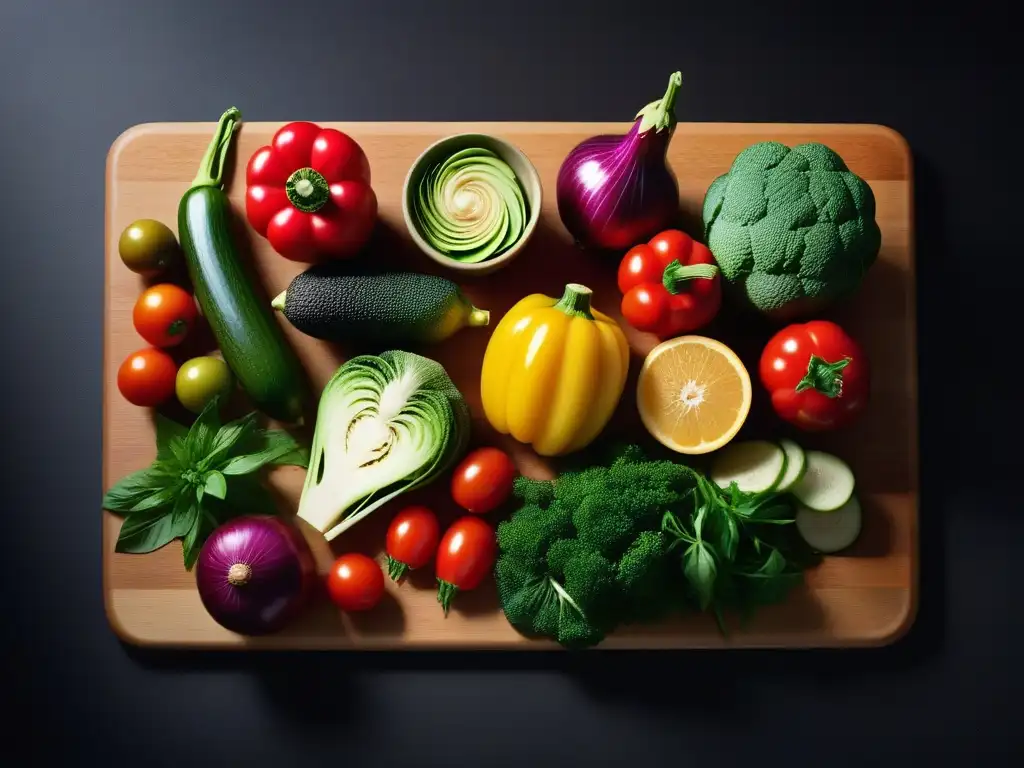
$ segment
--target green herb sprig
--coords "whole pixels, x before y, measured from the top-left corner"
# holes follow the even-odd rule
[[[291,465],[308,468],[309,454],[287,432],[259,428],[255,412],[226,424],[220,424],[219,397],[207,405],[189,428],[160,415],[156,415],[156,458],[150,466],[124,477],[103,496],[104,509],[124,516],[114,551],[141,555],[159,549],[177,538],[181,539],[186,570],[191,570],[206,538],[215,528],[233,517],[244,514],[277,514],[276,504],[257,472],[269,465]]]
[[[670,550],[679,551],[685,578],[700,609],[713,611],[722,634],[727,633],[723,611],[730,609],[737,611],[743,621],[749,619],[758,607],[782,602],[791,590],[802,583],[804,570],[816,560],[815,555],[801,540],[795,528],[795,506],[787,494],[771,493],[752,494],[741,492],[735,482],[727,489],[722,489],[699,473],[694,473],[695,483],[685,507],[664,512],[661,529],[670,539]]]

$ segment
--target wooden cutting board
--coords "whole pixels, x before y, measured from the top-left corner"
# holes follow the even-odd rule
[[[827,559],[807,575],[806,586],[783,605],[762,611],[746,628],[723,639],[711,618],[700,615],[617,631],[601,648],[780,647],[869,646],[893,642],[911,626],[917,606],[917,399],[911,159],[906,141],[889,129],[873,125],[679,124],[668,154],[679,180],[683,226],[696,235],[704,191],[742,149],[756,141],[822,142],[835,149],[874,190],[883,237],[880,257],[855,299],[826,313],[861,340],[876,370],[872,405],[860,422],[841,434],[798,436],[804,447],[831,450],[847,460],[857,475],[865,516],[863,535],[853,549]],[[103,511],[103,571],[106,612],[116,633],[129,643],[184,648],[270,649],[552,648],[552,643],[522,638],[503,618],[492,582],[458,596],[447,619],[435,600],[433,574],[426,568],[401,587],[391,584],[380,607],[362,616],[343,615],[323,598],[280,635],[252,639],[223,630],[203,611],[192,576],[184,570],[178,541],[145,556],[114,553],[120,518]],[[366,257],[423,272],[441,272],[408,241],[400,204],[403,180],[413,160],[429,144],[449,134],[472,131],[499,135],[523,149],[540,172],[545,194],[541,223],[529,247],[511,265],[489,276],[464,279],[450,273],[476,305],[492,311],[493,325],[514,302],[531,291],[559,296],[566,281],[583,282],[594,289],[596,307],[619,318],[614,264],[575,249],[558,218],[553,189],[560,162],[577,142],[593,134],[626,132],[629,124],[547,123],[327,123],[353,136],[367,152],[380,208],[380,225]],[[120,262],[116,247],[121,230],[136,218],[156,218],[176,230],[176,205],[193,177],[214,129],[213,124],[146,124],[129,129],[113,144],[107,160],[103,469],[104,491],[124,475],[150,464],[156,453],[150,412],[126,403],[115,386],[117,368],[126,356],[145,345],[132,328],[131,309],[144,284]],[[527,449],[494,434],[481,415],[478,371],[491,329],[466,329],[427,352],[445,366],[473,409],[474,444],[496,444],[511,451],[523,473],[538,475],[552,472]],[[445,525],[457,514],[447,494],[447,476],[433,486],[382,508],[329,546],[309,530],[322,571],[343,551],[358,550],[379,558],[389,517],[404,504],[421,501],[433,505]],[[303,267],[279,256],[239,218],[240,243],[250,255],[268,297],[278,294]],[[279,123],[244,123],[236,137],[226,187],[238,213],[244,210],[244,165],[251,153],[268,142]],[[635,354],[627,390],[605,437],[645,438],[632,397],[640,360],[657,340],[625,327]],[[316,387],[321,387],[344,359],[341,352],[302,335],[280,319]],[[735,348],[754,373],[758,354],[773,329],[723,320],[713,332]],[[278,468],[270,476],[285,511],[295,510],[303,477],[301,468]],[[756,399],[742,437],[780,434],[755,378]],[[176,355],[180,361],[214,348],[208,333],[197,332]]]

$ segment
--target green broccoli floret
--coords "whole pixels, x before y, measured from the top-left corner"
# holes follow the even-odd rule
[[[706,242],[716,259],[728,290],[760,312],[782,319],[807,314],[854,292],[879,253],[882,235],[875,219],[875,199],[869,184],[848,169],[841,157],[823,144],[809,143],[790,148],[780,142],[761,142],[746,148],[735,158],[729,172],[715,179],[707,190],[702,208]]]
[[[667,606],[677,603],[665,540],[660,530],[663,510],[679,502],[694,484],[693,473],[669,462],[647,461],[636,447],[629,447],[611,465],[562,474],[553,483],[523,482],[520,498],[529,499],[510,519],[498,526],[499,559],[495,570],[500,599],[508,621],[525,633],[549,637],[568,647],[586,647],[598,643],[620,623],[664,615]],[[537,491],[542,484],[553,490],[547,501]]]
[[[625,599],[623,623],[655,621],[663,617],[672,607],[681,603],[674,591],[666,588],[675,574],[664,534],[660,531],[644,531],[634,541],[618,562],[616,577]]]

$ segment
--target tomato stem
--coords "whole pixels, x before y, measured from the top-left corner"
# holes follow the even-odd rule
[[[700,263],[683,266],[677,259],[666,266],[663,272],[662,284],[669,293],[675,295],[681,293],[687,282],[693,279],[712,279],[718,274],[719,268],[713,264]]]
[[[446,617],[449,612],[450,603],[458,591],[458,587],[442,579],[438,579],[438,588],[437,601],[441,604]]]
[[[842,370],[846,368],[851,361],[851,357],[846,357],[838,361],[831,363],[820,357],[812,354],[809,361],[807,373],[796,386],[795,391],[799,392],[812,389],[830,398],[835,398],[841,396],[843,383]]]
[[[591,300],[592,292],[590,288],[579,284],[571,283],[566,285],[563,295],[559,301],[553,307],[572,317],[582,317],[588,319],[594,319],[591,310]]]
[[[396,582],[400,582],[408,570],[407,564],[397,560],[389,555],[387,557],[388,571],[389,577]]]

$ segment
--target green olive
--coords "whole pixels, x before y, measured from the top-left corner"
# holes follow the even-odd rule
[[[219,395],[228,395],[234,386],[234,378],[227,364],[221,358],[210,356],[201,356],[186,361],[177,372],[175,388],[177,398],[185,408],[194,413],[200,413],[210,400]]]
[[[139,219],[130,224],[122,233],[119,239],[118,248],[121,259],[130,270],[146,277],[154,277],[164,272],[173,263],[181,258],[181,250],[174,234],[164,223],[151,219]]]

